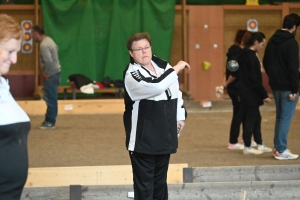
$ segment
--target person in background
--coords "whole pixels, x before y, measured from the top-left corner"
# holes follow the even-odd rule
[[[0,14],[0,200],[19,200],[28,175],[28,157],[27,140],[30,129],[30,120],[28,116],[17,103],[12,96],[10,92],[10,88],[7,80],[2,76],[9,72],[11,64],[15,64],[17,61],[17,54],[20,50],[21,46],[21,42],[24,38],[24,34],[20,25],[12,17],[5,14]]]
[[[282,29],[276,31],[270,39],[266,48],[263,60],[264,69],[269,78],[269,84],[271,87],[276,107],[276,119],[274,133],[274,158],[280,160],[291,160],[296,159],[300,156],[297,154],[293,154],[287,147],[288,131],[289,133],[290,124],[294,114],[299,97],[299,48],[298,43],[295,37],[300,21],[299,15],[293,13],[284,17]]]
[[[60,80],[61,68],[58,55],[58,47],[51,37],[44,35],[44,30],[39,26],[32,26],[32,34],[33,40],[40,43],[40,65],[44,79],[44,98],[46,102],[47,106],[47,110],[46,112],[45,119],[40,126],[41,129],[55,129],[56,120],[58,112],[58,101],[57,103],[58,88],[60,84]]]
[[[124,98],[125,110],[123,118],[126,135],[126,145],[131,160],[134,185],[134,199],[139,200],[153,199],[168,200],[167,176],[170,154],[176,153],[178,146],[178,137],[185,124],[186,116],[186,111],[183,105],[182,92],[179,90],[178,73],[185,68],[190,68],[189,64],[181,60],[173,67],[164,60],[152,55],[151,39],[149,34],[145,33],[136,33],[129,38],[126,44],[130,57],[130,63],[124,72],[125,92]]]
[[[265,102],[270,102],[271,100],[268,96],[267,92],[264,87],[262,81],[261,63],[256,53],[263,50],[266,41],[265,36],[262,32],[254,32],[254,33],[247,31],[244,35],[243,40],[244,48],[241,53],[238,59],[239,66],[240,66],[238,71],[239,75],[238,85],[239,89],[239,95],[241,102],[241,107],[244,111],[244,117],[243,138],[245,146],[243,152],[245,154],[260,154],[264,152],[272,152],[272,149],[267,147],[263,144],[261,130],[261,116],[259,108]],[[253,133],[255,142],[257,143],[257,149],[251,148],[251,139]]]
[[[237,75],[238,75],[237,71],[230,70],[230,68],[226,67],[226,72],[225,76],[226,80],[223,84],[223,87],[226,88],[228,94],[232,102],[233,108],[233,114],[230,129],[228,149],[233,150],[240,150],[244,149],[244,143],[240,144],[239,142],[238,144],[238,139],[240,131],[240,126],[242,123],[244,112],[240,107],[240,102],[238,92],[238,79]],[[227,55],[226,53],[227,59],[226,65],[230,61],[236,61],[238,58],[244,46],[242,42],[242,39],[247,30],[242,29],[238,29],[236,33],[234,41],[234,43],[228,50]],[[252,141],[251,142],[251,147],[255,147],[257,146],[256,142]]]

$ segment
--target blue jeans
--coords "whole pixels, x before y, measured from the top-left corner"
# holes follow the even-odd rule
[[[275,124],[274,143],[274,147],[277,151],[282,152],[286,150],[287,148],[287,142],[288,134],[290,126],[290,123],[294,115],[296,106],[299,98],[299,97],[298,93],[296,99],[293,101],[289,101],[288,97],[291,92],[289,91],[279,91],[273,90],[273,96],[275,101],[276,107],[276,120]]]
[[[47,79],[44,80],[44,99],[46,103],[47,107],[47,109],[45,117],[45,121],[55,125],[56,119],[58,112],[58,104],[57,100],[58,92],[58,87],[60,84],[60,72],[51,76]]]

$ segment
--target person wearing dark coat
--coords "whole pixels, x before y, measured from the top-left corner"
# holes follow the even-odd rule
[[[294,114],[299,96],[299,56],[299,47],[295,37],[297,29],[300,23],[300,17],[296,14],[292,13],[284,17],[283,24],[283,29],[276,31],[270,39],[266,48],[263,61],[264,67],[269,79],[269,83],[271,87],[276,107],[276,119],[274,133],[274,158],[280,160],[291,160],[296,159],[300,156],[297,154],[293,154],[287,147],[287,141],[290,124]]]
[[[244,144],[242,143],[238,143],[238,139],[240,131],[240,126],[242,123],[243,117],[243,113],[244,113],[242,109],[240,109],[240,101],[238,95],[238,87],[237,83],[238,83],[237,71],[233,71],[228,67],[227,66],[230,61],[236,61],[238,58],[244,46],[242,43],[242,39],[247,30],[239,29],[236,33],[235,40],[234,38],[234,43],[228,50],[227,54],[226,71],[225,76],[226,74],[226,80],[223,84],[223,87],[227,89],[227,92],[232,102],[233,108],[233,114],[231,123],[230,128],[229,141],[228,145],[228,149],[233,150],[240,150],[244,149]],[[253,141],[252,140],[251,144],[252,148],[258,145]]]
[[[238,74],[239,72],[238,88],[239,86],[239,95],[241,103],[241,109],[244,109],[244,119],[243,138],[245,146],[243,152],[245,154],[260,154],[264,152],[272,152],[272,149],[267,147],[263,144],[261,130],[261,116],[259,108],[265,102],[270,102],[271,100],[268,96],[267,92],[263,86],[262,81],[261,65],[257,53],[263,49],[266,41],[264,33],[258,32],[252,33],[247,31],[244,36],[243,41],[245,47],[242,51],[238,59],[239,67]],[[255,142],[258,144],[257,149],[251,148],[251,137],[253,133]]]

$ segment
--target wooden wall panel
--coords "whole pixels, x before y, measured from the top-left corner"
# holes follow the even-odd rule
[[[192,68],[189,74],[189,86],[192,99],[208,100],[212,100],[217,99],[215,92],[215,87],[220,85],[222,83],[223,73],[223,10],[221,6],[189,6],[189,62]],[[206,72],[203,68],[203,61],[207,61],[211,63],[211,66]],[[214,48],[214,44],[218,44],[218,48]],[[197,49],[196,45],[201,46]],[[207,28],[203,27],[206,25],[208,26]]]
[[[177,9],[175,12],[174,27],[174,31],[173,35],[171,51],[170,60],[170,64],[173,66],[177,64],[177,62],[183,59],[183,50],[182,43],[183,39],[182,28],[182,11]]]
[[[176,6],[174,24],[174,30],[172,42],[171,53],[170,57],[170,61],[169,61],[172,66],[176,65],[180,60],[183,60],[183,38],[182,19],[182,13],[181,6]],[[182,71],[178,74],[178,77],[182,91],[184,90],[184,85],[183,87],[184,81],[184,75]],[[186,16],[187,30],[187,34],[189,31],[189,20],[188,16],[189,14],[187,9],[186,13],[187,17]],[[184,60],[187,61],[188,63],[188,60]]]
[[[250,19],[256,19],[258,22],[258,31],[263,32],[266,36],[267,41],[273,35],[276,30],[281,28],[282,22],[282,10],[243,10],[243,12],[236,10],[224,10],[224,49],[223,54],[226,55],[229,47],[233,44],[233,40],[238,29],[247,29],[247,21]],[[270,87],[268,83],[268,79],[267,75],[263,72],[263,83],[268,93],[272,93]],[[262,60],[264,55],[264,51],[258,53],[260,59]],[[224,67],[225,69],[226,56],[224,56]]]
[[[10,90],[11,93],[14,98],[24,98],[33,97],[34,89],[34,83],[35,79],[34,74],[30,75],[5,75],[5,79],[6,78],[9,80]]]
[[[300,15],[300,8],[291,8],[290,11],[290,13],[295,13],[299,15]],[[300,29],[298,26],[297,34],[296,35],[296,39],[300,45]]]
[[[245,10],[242,12],[238,10],[225,10],[224,13],[224,54],[226,54],[229,47],[233,44],[233,40],[235,36],[236,31],[239,29],[247,29],[247,21],[250,19],[256,19],[258,22],[258,31],[259,31],[263,32],[266,36],[267,41],[273,34],[276,30],[281,28],[282,20],[281,10]],[[263,56],[263,52],[262,52],[258,54],[261,59]],[[226,60],[224,56],[224,64]]]

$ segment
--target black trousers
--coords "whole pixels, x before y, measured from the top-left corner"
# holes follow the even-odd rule
[[[28,175],[28,160],[27,139],[30,128],[30,122],[22,122],[6,125],[1,125],[0,128],[0,200],[20,200],[21,195]]]
[[[259,106],[246,106],[242,104],[241,103],[241,107],[245,110],[244,120],[243,139],[246,147],[250,147],[251,145],[251,138],[252,134],[253,134],[255,142],[261,145],[262,143],[261,124],[261,116],[259,108]]]
[[[134,186],[134,200],[167,200],[168,198],[167,176],[168,166],[169,166],[170,154],[162,155],[150,155],[133,152],[129,152],[130,157],[132,165],[133,176]]]
[[[238,143],[238,139],[240,131],[240,126],[243,120],[244,112],[243,108],[241,107],[240,106],[240,102],[238,93],[238,89],[231,88],[227,88],[228,95],[229,95],[232,101],[233,109],[233,114],[230,129],[229,143],[234,144]]]

